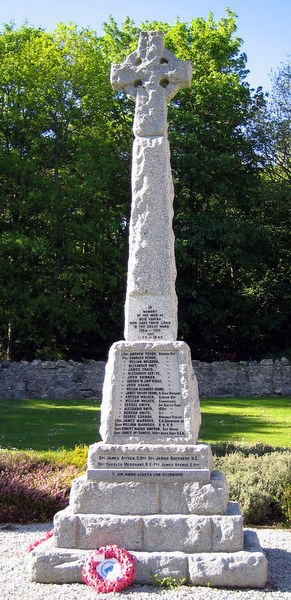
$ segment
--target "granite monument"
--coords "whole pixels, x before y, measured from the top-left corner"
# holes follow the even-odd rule
[[[106,369],[101,410],[101,442],[90,446],[86,474],[73,481],[69,506],[54,516],[54,537],[34,550],[30,557],[31,579],[40,582],[82,582],[81,571],[84,558],[90,550],[108,544],[123,546],[136,557],[136,583],[154,583],[153,576],[183,579],[193,585],[264,587],[267,574],[267,562],[254,532],[245,532],[238,502],[229,502],[228,487],[223,473],[212,471],[212,453],[209,445],[197,443],[200,424],[200,412],[197,381],[193,372],[189,347],[177,339],[177,299],[175,289],[176,270],[174,253],[173,214],[173,187],[167,131],[167,103],[180,89],[191,85],[192,70],[190,62],[179,60],[165,48],[162,32],[141,32],[138,47],[121,65],[112,65],[111,82],[114,89],[125,93],[135,101],[134,134],[132,169],[132,207],[130,224],[128,273],[125,312],[125,340],[116,342],[110,350]]]

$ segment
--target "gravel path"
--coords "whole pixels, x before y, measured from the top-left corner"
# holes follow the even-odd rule
[[[172,590],[148,586],[134,585],[120,593],[119,597],[123,596],[127,600],[228,600],[232,599],[241,600],[291,600],[291,531],[272,529],[258,529],[257,531],[262,547],[266,552],[269,563],[269,572],[267,585],[264,591],[250,590],[236,590],[181,586]],[[101,594],[97,595],[95,591],[82,584],[64,584],[60,585],[31,583],[28,578],[26,566],[26,549],[29,544],[42,537],[43,533],[52,528],[52,524],[22,525],[13,525],[5,524],[0,526],[0,596],[1,600],[92,600],[96,598],[112,600],[117,598],[116,594]]]

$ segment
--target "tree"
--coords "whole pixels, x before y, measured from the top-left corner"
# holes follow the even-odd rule
[[[227,17],[215,23],[210,13],[208,20],[196,19],[191,22],[187,36],[188,44],[184,57],[190,59],[194,67],[192,87],[180,93],[169,111],[172,163],[175,180],[175,227],[177,252],[180,337],[185,338],[191,347],[194,356],[208,359],[215,358],[220,351],[235,352],[242,357],[249,356],[251,345],[249,327],[253,317],[249,313],[245,295],[245,287],[255,268],[261,268],[265,247],[265,235],[257,220],[253,220],[252,209],[257,192],[258,180],[253,144],[245,137],[245,127],[251,118],[255,101],[246,82],[246,56],[240,53],[241,40],[235,36],[236,27],[234,14],[229,10]],[[179,23],[170,31],[172,43],[176,40],[176,51],[185,45],[185,25]]]
[[[0,107],[2,119],[0,127],[0,324],[2,355],[14,359],[41,357],[104,358],[108,347],[114,340],[122,338],[130,196],[130,179],[133,103],[123,95],[112,92],[109,80],[111,62],[120,62],[136,47],[140,29],[127,17],[120,29],[111,17],[100,37],[93,30],[61,25],[52,33],[26,26],[19,29],[6,25],[0,35]],[[262,189],[266,185],[266,166],[262,164],[258,140],[250,132],[263,104],[262,91],[252,95],[246,80],[246,56],[240,52],[241,41],[236,35],[235,14],[228,10],[226,16],[215,23],[213,17],[193,19],[188,25],[179,21],[173,26],[158,22],[142,24],[141,29],[163,29],[165,45],[181,59],[190,59],[193,66],[193,81],[190,89],[181,91],[169,105],[168,117],[175,191],[175,227],[178,280],[180,337],[189,343],[194,357],[211,359],[220,351],[235,351],[242,359],[250,354],[260,356],[270,347],[277,351],[282,343],[277,327],[285,321],[273,319],[273,330],[269,322],[281,293],[281,280],[275,277],[276,261],[270,258],[279,247],[281,257],[286,243],[286,229],[280,233],[279,212],[273,211],[279,188],[275,195],[269,186],[266,200]],[[282,278],[286,272],[286,258],[282,262]],[[280,315],[284,309],[280,299]]]
[[[175,216],[176,252],[177,256],[180,336],[190,344],[194,356],[208,358],[214,357],[219,350],[232,350],[249,355],[249,327],[251,318],[244,289],[254,268],[259,268],[267,246],[264,231],[252,214],[253,195],[257,194],[259,181],[253,145],[246,137],[245,129],[252,116],[254,108],[260,97],[253,98],[246,82],[246,56],[240,53],[241,40],[235,36],[236,26],[234,13],[227,11],[227,17],[215,23],[210,13],[208,20],[194,18],[189,27],[179,21],[172,27],[165,23],[143,23],[141,29],[162,29],[165,36],[165,45],[180,58],[190,59],[194,68],[191,90],[182,90],[169,107],[169,133],[172,156],[172,166],[175,182]],[[130,50],[137,46],[137,32],[130,20],[126,24],[126,31],[120,31],[111,19],[107,33],[107,43],[115,49],[111,54],[115,61],[122,61],[125,55],[124,40]],[[241,329],[244,325],[245,336],[242,341]]]
[[[3,119],[1,126],[1,223],[3,235],[1,243],[2,337],[10,358],[62,355],[74,351],[79,357],[86,354],[91,335],[94,341],[94,351],[103,353],[102,343],[118,329],[116,314],[121,318],[121,289],[120,279],[124,278],[125,256],[124,212],[126,204],[123,181],[129,171],[112,141],[115,135],[121,138],[119,122],[117,118],[107,127],[114,103],[108,77],[109,66],[101,53],[96,35],[86,30],[78,31],[76,27],[59,27],[52,35],[26,26],[17,31],[11,26],[5,27],[1,38],[1,102]]]
[[[264,105],[257,111],[254,126],[254,133],[257,152],[261,163],[271,182],[281,182],[290,184],[291,178],[291,67],[290,60],[284,64],[272,75],[272,90],[270,95]]]
[[[284,65],[282,65],[272,77],[272,89],[270,95],[262,102],[258,104],[249,132],[256,151],[258,162],[261,167],[260,192],[257,206],[252,210],[256,214],[256,218],[264,224],[264,230],[268,240],[268,251],[264,259],[264,268],[263,273],[256,273],[248,289],[247,294],[251,310],[257,314],[256,333],[260,348],[260,353],[271,354],[288,353],[290,341],[290,306],[291,302],[290,291],[290,245],[289,241],[290,233],[290,141],[291,137],[290,98],[291,89],[290,82],[290,60]]]

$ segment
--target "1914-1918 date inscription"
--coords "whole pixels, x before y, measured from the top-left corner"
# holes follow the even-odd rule
[[[137,314],[135,320],[130,320],[129,325],[133,328],[136,333],[136,339],[141,340],[145,339],[162,340],[164,331],[170,328],[170,320],[165,317],[163,313],[160,312],[150,305],[148,307]]]

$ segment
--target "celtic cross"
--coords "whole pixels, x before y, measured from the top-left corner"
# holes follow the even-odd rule
[[[130,98],[136,102],[134,129],[135,135],[140,137],[153,136],[164,136],[167,132],[167,102],[173,98],[181,87],[190,87],[192,75],[191,62],[178,60],[170,51],[165,48],[162,32],[157,31],[153,32],[141,32],[137,50],[129,55],[121,65],[113,65],[111,71],[111,82],[113,89],[125,92]]]
[[[141,32],[137,50],[129,55],[122,64],[111,66],[111,83],[115,90],[125,92],[135,103],[135,112],[133,129],[135,137],[132,156],[132,205],[129,238],[129,254],[126,301],[125,306],[125,340],[175,340],[177,336],[177,299],[175,289],[176,272],[174,250],[174,236],[172,228],[173,210],[172,206],[174,194],[170,163],[170,153],[167,135],[167,102],[174,97],[181,87],[190,87],[192,72],[191,62],[178,60],[171,52],[164,47],[163,32]]]

